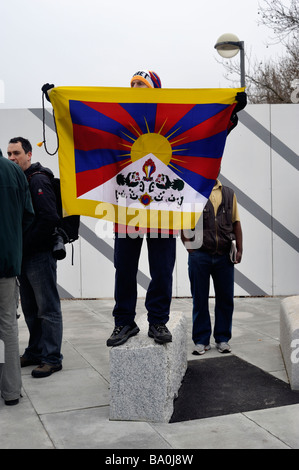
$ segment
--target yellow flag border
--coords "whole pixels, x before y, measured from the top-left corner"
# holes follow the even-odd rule
[[[154,89],[140,88],[136,89],[116,87],[71,87],[55,87],[48,92],[54,111],[59,144],[58,154],[59,158],[59,168],[62,192],[62,203],[65,215],[84,215],[111,221],[111,215],[109,210],[103,210],[102,204],[108,204],[104,202],[77,198],[76,189],[76,177],[74,151],[73,126],[69,108],[69,101],[74,100],[92,102],[119,103],[144,103],[187,104],[206,104],[213,103],[230,105],[234,103],[236,94],[245,88],[189,89]],[[183,212],[172,217],[172,229],[181,229],[183,224],[185,228],[193,228],[201,213],[192,214],[189,218],[191,223],[183,222]],[[136,213],[128,218],[126,209],[110,204],[118,214],[118,223],[135,226],[136,222]],[[155,211],[151,210],[151,221],[155,220],[166,221],[170,219],[167,211]],[[139,210],[138,223],[140,227],[146,227],[148,222],[148,209]],[[169,226],[161,226],[160,228],[169,228]]]

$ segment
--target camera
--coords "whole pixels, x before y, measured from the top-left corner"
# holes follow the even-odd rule
[[[66,235],[64,231],[60,228],[55,228],[55,230],[53,234],[53,247],[52,251],[53,255],[56,260],[61,260],[65,258],[66,256],[66,252],[64,240],[65,235]]]

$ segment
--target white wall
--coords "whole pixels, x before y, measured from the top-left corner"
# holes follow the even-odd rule
[[[248,105],[245,110],[239,113],[239,124],[228,137],[222,163],[221,180],[235,189],[237,196],[242,225],[244,242],[244,253],[242,262],[235,270],[235,296],[262,295],[292,295],[299,294],[299,215],[298,211],[299,199],[298,169],[299,165],[299,106],[295,104],[288,105]],[[74,265],[71,264],[71,247],[67,246],[68,254],[66,259],[58,262],[58,281],[62,297],[87,298],[112,298],[114,289],[113,238],[98,238],[95,232],[101,226],[103,231],[107,230],[107,223],[92,218],[81,217],[81,237],[74,245]],[[36,144],[43,140],[41,110],[11,110],[0,110],[0,147],[5,156],[8,140],[12,137],[20,135],[29,139],[33,146],[33,161],[39,161],[45,166],[50,167],[58,177],[58,157],[47,155],[43,147],[39,148]],[[173,297],[190,296],[187,262],[187,252],[178,238],[177,243],[177,261],[174,276]],[[143,246],[139,269],[139,296],[144,296],[149,276],[146,247]],[[46,112],[46,133],[48,150],[52,152],[56,147],[56,138],[50,113]]]

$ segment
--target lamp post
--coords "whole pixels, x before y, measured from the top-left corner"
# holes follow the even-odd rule
[[[240,41],[236,35],[230,33],[226,33],[219,37],[214,47],[221,56],[225,58],[233,58],[240,50],[240,61],[241,83],[241,87],[245,87],[245,60],[244,41]]]

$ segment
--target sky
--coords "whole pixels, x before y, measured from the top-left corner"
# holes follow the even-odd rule
[[[0,90],[4,84],[4,102],[0,104],[0,109],[41,107],[41,88],[44,83],[52,83],[56,86],[101,86],[128,87],[132,74],[141,69],[153,70],[160,76],[163,88],[208,88],[229,87],[233,85],[224,76],[225,72],[221,59],[214,47],[218,37],[225,33],[232,33],[245,43],[245,52],[262,61],[279,55],[282,49],[279,45],[267,47],[272,31],[258,24],[258,4],[263,5],[263,0],[145,0],[50,0],[5,0],[0,3]]]

